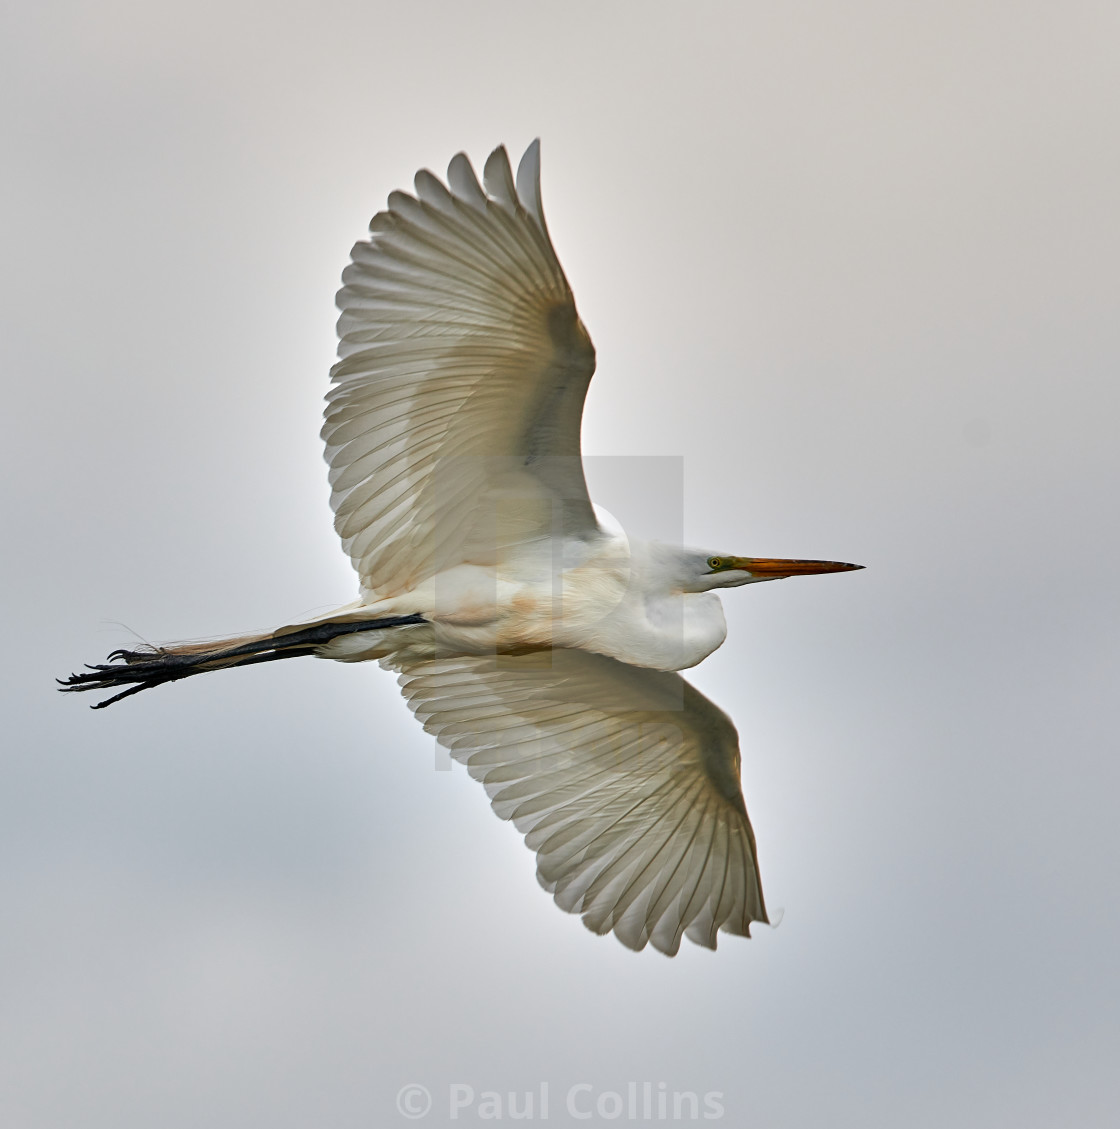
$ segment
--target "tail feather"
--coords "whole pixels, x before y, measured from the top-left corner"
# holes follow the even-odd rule
[[[238,637],[215,641],[143,647],[135,650],[118,649],[107,656],[108,663],[89,665],[86,670],[58,680],[60,691],[119,690],[113,696],[93,704],[91,708],[100,709],[146,689],[209,671],[315,654],[318,647],[335,637],[359,632],[425,623],[421,615],[406,615],[369,620],[327,621],[296,629],[287,628],[261,635]]]

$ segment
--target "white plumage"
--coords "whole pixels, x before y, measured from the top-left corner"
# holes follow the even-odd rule
[[[123,689],[101,706],[151,686],[209,670],[308,654],[349,662],[376,659],[396,674],[416,718],[483,784],[499,817],[511,820],[537,855],[538,877],[555,901],[600,934],[612,931],[627,946],[676,953],[682,936],[714,949],[719,931],[748,936],[751,921],[766,921],[753,836],[740,788],[738,736],[728,717],[675,672],[700,662],[724,641],[726,626],[716,588],[859,566],[827,562],[738,557],[630,541],[620,530],[601,528],[587,493],[580,455],[580,421],[596,357],[548,235],[541,203],[537,142],[523,156],[515,182],[504,147],[489,155],[481,187],[465,155],[452,159],[446,185],[424,170],[415,177],[415,197],[395,191],[352,254],[338,297],[340,346],[323,429],[337,530],[360,578],[360,599],[330,615],[258,636],[114,653],[107,663],[67,679],[64,689]]]
[[[639,950],[649,941],[664,953],[675,954],[684,931],[695,942],[714,948],[718,929],[748,935],[750,921],[766,921],[751,829],[740,790],[737,736],[730,719],[677,674],[635,667],[590,652],[561,649],[513,657],[456,657],[403,665],[399,683],[413,712],[486,789],[497,815],[512,820],[537,855],[538,879],[565,911],[581,913],[586,925],[600,934],[612,930],[627,946]]]

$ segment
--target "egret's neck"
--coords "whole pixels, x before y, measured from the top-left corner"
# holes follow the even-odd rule
[[[670,547],[651,543],[630,542],[625,581],[619,589],[617,603],[590,629],[585,646],[630,664],[665,670],[679,670],[696,665],[721,645],[726,636],[726,624],[720,599],[715,593],[681,591],[677,571],[678,551]]]

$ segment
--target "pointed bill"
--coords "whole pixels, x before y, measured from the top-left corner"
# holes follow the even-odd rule
[[[854,564],[830,561],[789,559],[737,557],[730,560],[734,569],[748,572],[759,579],[774,579],[796,576],[859,570],[865,566]]]

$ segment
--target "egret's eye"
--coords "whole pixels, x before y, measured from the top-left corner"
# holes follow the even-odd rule
[[[708,559],[707,564],[712,571],[717,571],[723,566],[723,562],[721,558],[717,557],[712,557]]]

